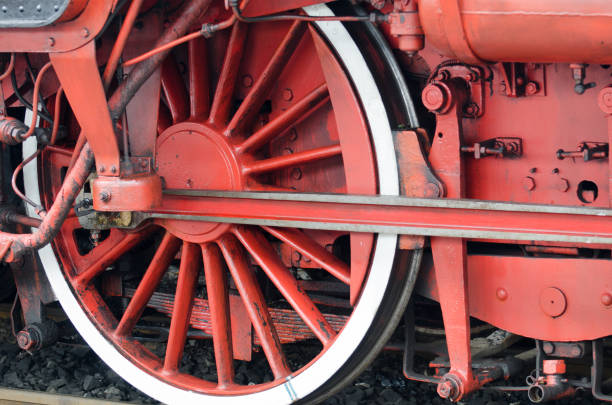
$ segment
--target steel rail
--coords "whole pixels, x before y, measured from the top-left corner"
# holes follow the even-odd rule
[[[38,391],[33,391],[17,389],[0,388],[0,403],[9,405],[14,404],[23,404],[58,405],[108,405],[123,404],[126,402],[121,402],[97,399],[93,398],[86,398],[70,395],[54,394]]]
[[[163,207],[153,211],[136,214],[132,228],[151,218],[232,223],[343,231],[385,233],[501,240],[524,240],[612,245],[612,209],[584,207],[526,204],[473,200],[435,199],[424,199],[393,196],[368,196],[358,195],[215,191],[184,190],[165,190]]]

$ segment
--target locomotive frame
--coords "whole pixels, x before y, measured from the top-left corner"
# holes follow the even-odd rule
[[[612,400],[602,387],[605,339],[611,335],[612,165],[608,159],[612,125],[611,45],[605,39],[612,22],[611,7],[598,1],[559,5],[554,2],[425,0],[368,1],[365,10],[342,3],[329,6],[317,0],[223,2],[208,0],[188,0],[167,15],[151,2],[73,2],[69,18],[37,28],[0,28],[0,51],[12,54],[2,84],[0,139],[8,150],[22,144],[25,155],[12,180],[23,168],[27,216],[6,199],[1,222],[21,232],[0,231],[0,257],[14,268],[26,324],[17,341],[28,350],[54,337],[41,324],[40,302],[49,302],[44,284],[26,280],[21,273],[42,274],[30,252],[38,249],[51,287],[82,335],[94,336],[88,342],[111,366],[146,371],[130,382],[144,388],[160,380],[183,391],[178,394],[150,388],[163,401],[196,400],[189,391],[203,392],[226,404],[235,395],[266,401],[268,393],[285,392],[287,402],[320,400],[355,375],[384,344],[408,307],[405,376],[436,384],[440,396],[456,401],[489,383],[514,376],[522,367],[515,360],[472,358],[474,319],[536,342],[535,374],[526,388],[532,401],[541,402],[575,394],[576,389],[590,389],[597,399]],[[281,343],[252,267],[262,270],[325,348],[306,366],[293,373],[283,357]],[[164,229],[151,262],[119,320],[104,312],[99,279],[120,256],[152,237],[151,223]],[[168,350],[160,366],[131,342],[129,337],[170,263],[177,255],[181,258],[175,296],[169,314]],[[192,318],[200,257],[208,285],[200,310],[209,315],[218,373],[214,388],[177,372]],[[413,371],[414,303],[417,295],[440,303],[447,354],[429,362],[438,375],[426,376]],[[323,269],[349,289],[345,298],[354,312],[337,326],[316,308],[301,279],[287,268]],[[55,114],[46,130],[37,124],[38,107],[23,122],[9,117],[7,108],[22,105],[8,76],[22,70],[13,81],[26,83],[26,60],[14,55],[24,53],[49,55],[37,61],[31,105],[48,104]],[[246,349],[236,340],[253,338],[251,326],[270,364],[274,381],[252,390],[234,385],[232,360],[250,358],[251,344]],[[80,270],[77,242],[70,241],[77,228],[89,231],[96,247],[108,239],[109,250]],[[589,384],[566,378],[566,360],[592,356]],[[298,141],[298,152],[275,140],[300,124],[313,140]],[[72,123],[58,139],[62,92],[69,104]],[[349,235],[348,265],[332,250],[340,235]],[[269,58],[260,60],[245,44],[251,36]],[[116,36],[108,34],[109,16],[124,16]],[[252,58],[255,79],[244,72],[243,52]],[[225,44],[227,51],[214,67],[207,58]],[[287,342],[313,338],[293,331]],[[324,83],[313,88],[300,72]],[[369,311],[364,308],[371,294],[377,297]],[[233,303],[231,296],[241,296],[245,308]],[[58,79],[43,80],[52,69]],[[70,149],[55,142],[63,136]]]

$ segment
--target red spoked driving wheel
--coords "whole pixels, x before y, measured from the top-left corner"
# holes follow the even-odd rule
[[[301,399],[318,400],[365,366],[393,328],[403,308],[409,281],[394,269],[396,236],[333,232],[158,218],[132,231],[116,229],[129,214],[114,215],[80,211],[67,219],[52,249],[41,249],[40,256],[56,294],[75,326],[97,353],[125,379],[155,398],[168,403],[194,403],[205,399],[209,403],[292,403]],[[390,126],[379,89],[354,40],[339,21],[312,26],[302,22],[281,22],[272,24],[236,24],[227,34],[193,41],[173,53],[163,64],[155,164],[166,189],[185,190],[294,191],[315,193],[398,194],[397,173]],[[39,164],[41,176],[25,173],[26,191],[32,197],[39,193],[47,207],[53,200],[71,159],[70,139],[64,145],[46,148]],[[210,345],[215,364],[205,371],[185,366],[185,358]],[[262,376],[254,385],[242,380],[239,374],[245,369]],[[305,9],[310,14],[331,14],[326,6]]]

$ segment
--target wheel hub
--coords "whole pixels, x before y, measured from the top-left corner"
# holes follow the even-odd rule
[[[233,149],[229,144],[228,138],[211,127],[201,123],[185,122],[170,127],[158,138],[156,152],[156,167],[158,174],[162,177],[165,189],[227,190],[243,190],[243,177]],[[229,225],[218,223],[208,223],[179,220],[163,220],[162,225],[170,232],[182,239],[194,243],[201,243],[213,240],[227,231]]]

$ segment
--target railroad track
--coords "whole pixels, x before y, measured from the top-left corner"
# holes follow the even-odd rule
[[[121,404],[126,402],[120,402],[74,396],[69,395],[55,394],[37,391],[32,391],[16,389],[0,388],[0,404],[13,405],[25,405],[29,404],[44,405],[106,405]]]

